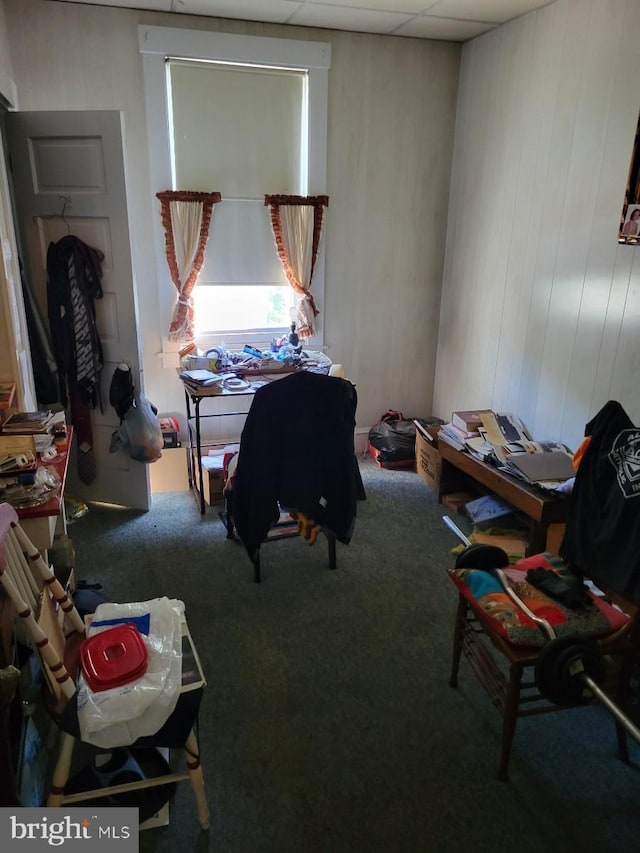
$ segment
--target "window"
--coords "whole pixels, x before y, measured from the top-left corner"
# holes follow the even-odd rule
[[[305,195],[326,192],[326,103],[329,45],[315,43],[147,27],[140,27],[140,39],[144,62],[153,190],[178,189],[222,192],[222,202],[215,207],[205,261],[194,292],[197,338],[200,346],[249,341],[262,345],[287,328],[294,297],[277,256],[264,194],[276,193]],[[175,295],[164,260],[164,238],[158,225],[160,303],[169,318]],[[323,258],[318,259],[312,290],[319,308],[323,308]],[[322,313],[314,343],[322,346]]]
[[[264,195],[277,187],[281,193],[306,194],[307,178],[306,143],[307,75],[305,71],[187,60],[167,59],[167,80],[171,127],[172,172],[175,189],[218,188],[225,203],[216,206],[204,265],[194,292],[196,334],[202,336],[215,331],[226,333],[242,329],[277,331],[287,326],[294,295],[276,254],[268,215],[264,205]]]

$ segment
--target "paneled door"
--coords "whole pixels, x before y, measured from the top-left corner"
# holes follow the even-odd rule
[[[85,501],[107,502],[145,510],[149,508],[149,485],[148,466],[132,460],[125,451],[109,452],[110,438],[119,425],[119,418],[109,403],[109,387],[114,370],[121,362],[129,365],[138,389],[142,380],[126,194],[121,112],[115,111],[86,111],[52,112],[13,112],[7,115],[7,134],[17,220],[25,266],[43,317],[47,317],[46,280],[46,260],[48,245],[71,233],[104,254],[102,285],[104,297],[95,301],[98,328],[104,352],[104,366],[101,379],[103,411],[98,407],[91,412],[91,430],[97,473],[90,486],[81,482],[77,474],[75,441],[69,467],[67,493]]]

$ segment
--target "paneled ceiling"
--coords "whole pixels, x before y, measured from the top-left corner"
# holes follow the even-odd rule
[[[463,42],[497,27],[528,12],[550,4],[554,0],[63,0],[88,5],[112,6],[168,13],[198,15],[273,23],[429,39]]]

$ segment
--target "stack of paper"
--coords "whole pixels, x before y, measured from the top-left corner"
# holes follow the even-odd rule
[[[2,432],[5,434],[29,434],[46,433],[52,423],[53,415],[51,411],[36,411],[34,412],[18,412],[11,415],[2,425]]]

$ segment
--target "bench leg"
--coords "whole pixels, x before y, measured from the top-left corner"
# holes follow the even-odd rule
[[[507,781],[509,760],[517,722],[519,701],[523,668],[517,664],[510,664],[510,676],[506,693],[503,714],[503,727],[502,744],[498,775],[499,781]]]
[[[467,602],[462,595],[459,595],[455,624],[453,645],[452,664],[449,682],[449,685],[455,689],[458,685],[458,674],[462,651],[466,616],[468,608]]]

